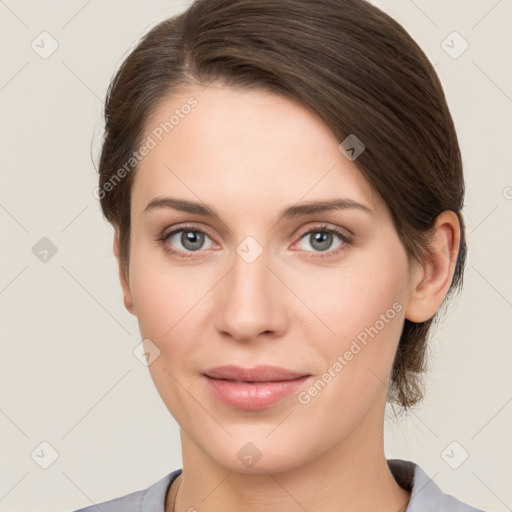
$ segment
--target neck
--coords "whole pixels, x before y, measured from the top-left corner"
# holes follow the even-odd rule
[[[383,421],[384,407],[381,411],[370,411],[363,421],[343,441],[317,456],[289,469],[276,472],[242,473],[222,467],[182,431],[183,467],[181,482],[175,505],[175,512],[183,512],[208,510],[208,512],[255,512],[263,509],[267,512],[280,512],[284,510],[306,510],[310,512],[323,512],[327,510],[369,512],[405,512],[410,498],[410,492],[400,487],[393,477],[384,454],[383,435]],[[166,503],[166,512],[172,511],[172,504]]]

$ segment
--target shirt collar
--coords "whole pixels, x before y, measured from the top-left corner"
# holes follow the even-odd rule
[[[464,503],[452,496],[441,491],[439,487],[424,471],[419,465],[411,461],[399,459],[388,459],[388,465],[395,479],[399,485],[407,490],[411,491],[411,497],[406,512],[483,512]]]
[[[431,478],[414,462],[401,459],[387,459],[388,466],[398,484],[405,489],[411,492],[411,497],[406,512],[482,512],[482,511],[465,504],[450,495],[444,494]],[[165,500],[168,489],[172,483],[182,472],[181,467],[167,475],[147,489],[142,496],[139,512],[165,512]]]

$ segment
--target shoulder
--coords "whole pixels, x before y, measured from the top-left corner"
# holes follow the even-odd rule
[[[406,512],[484,512],[465,503],[450,495],[443,492],[435,483],[423,470],[419,465],[413,462],[400,459],[389,459],[388,465],[399,485],[411,491],[411,498],[408,506]]]
[[[169,486],[182,471],[181,468],[170,473],[146,489],[133,492],[129,494],[107,501],[89,506],[73,511],[74,512],[164,512],[165,508],[165,500]]]

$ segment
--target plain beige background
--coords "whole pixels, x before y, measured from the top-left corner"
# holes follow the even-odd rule
[[[156,0],[106,1],[93,0],[45,1],[0,0],[0,36],[3,63],[0,68],[1,142],[0,226],[2,235],[0,286],[2,345],[0,364],[0,511],[68,511],[145,488],[182,465],[178,427],[156,392],[147,369],[133,353],[140,341],[136,320],[124,310],[112,249],[112,229],[102,218],[95,196],[96,174],[90,155],[97,156],[102,134],[101,107],[110,78],[130,48],[151,26],[185,7],[185,2]],[[417,461],[443,490],[479,508],[498,512],[512,510],[512,391],[510,368],[512,353],[512,227],[512,159],[510,155],[512,129],[511,0],[383,0],[375,3],[401,23],[423,48],[441,78],[457,129],[464,160],[467,191],[465,210],[469,251],[464,290],[454,303],[432,342],[426,400],[405,418],[394,420],[391,408],[386,423],[386,455]]]

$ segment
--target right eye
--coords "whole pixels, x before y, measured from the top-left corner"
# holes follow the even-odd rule
[[[166,251],[179,254],[179,252],[188,253],[200,252],[204,245],[206,239],[210,240],[211,244],[207,249],[213,247],[213,242],[209,236],[203,231],[197,228],[185,227],[180,227],[162,235],[159,239]]]

